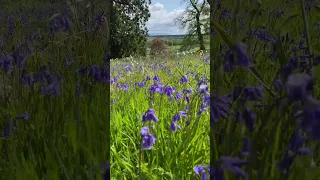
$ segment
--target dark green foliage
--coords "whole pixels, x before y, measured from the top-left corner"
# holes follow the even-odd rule
[[[126,56],[137,54],[141,55],[145,55],[146,53],[145,45],[146,41],[147,31],[145,24],[150,16],[148,5],[152,2],[149,0],[130,0],[132,1],[124,0],[114,1],[114,6],[113,6],[110,20],[111,36],[111,49],[112,57],[115,58],[128,57]]]

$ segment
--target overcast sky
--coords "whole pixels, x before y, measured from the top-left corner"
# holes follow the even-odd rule
[[[172,35],[185,34],[187,30],[181,30],[178,25],[174,25],[174,19],[179,16],[183,12],[185,7],[186,7],[186,4],[182,3],[181,4],[181,0],[156,0],[152,2],[149,8],[151,16],[148,22],[147,23],[147,27],[149,31],[149,35]]]

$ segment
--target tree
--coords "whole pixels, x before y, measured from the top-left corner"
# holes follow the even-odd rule
[[[126,57],[135,54],[145,55],[146,51],[145,47],[147,32],[148,32],[145,25],[150,16],[148,7],[151,3],[151,0],[111,0],[112,4],[112,7],[109,7],[111,13],[110,14],[110,50],[112,58],[117,58]]]
[[[187,27],[188,35],[184,38],[183,42],[185,50],[186,49],[190,48],[194,43],[198,42],[199,44],[200,50],[205,50],[203,34],[208,32],[209,23],[208,18],[203,18],[204,16],[208,16],[209,14],[209,9],[208,5],[205,0],[202,0],[202,2],[199,2],[199,0],[185,0],[183,1],[188,3],[188,6],[184,12],[184,13],[175,19],[175,23],[181,25],[179,26],[183,29]],[[192,37],[196,36],[198,40],[196,40]]]
[[[151,55],[159,56],[160,55],[167,56],[169,53],[168,47],[166,45],[164,41],[158,38],[152,40],[151,51]]]

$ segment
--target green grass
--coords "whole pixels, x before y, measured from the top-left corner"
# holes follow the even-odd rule
[[[202,101],[202,97],[194,94],[190,97],[191,101],[187,119],[182,119],[180,123],[182,130],[173,133],[170,129],[170,124],[174,115],[179,111],[185,110],[186,106],[185,100],[174,100],[170,101],[166,95],[155,94],[151,103],[148,97],[148,88],[153,84],[152,80],[146,83],[146,88],[135,87],[133,84],[149,76],[152,78],[157,74],[161,79],[161,84],[174,86],[179,93],[185,88],[193,87],[194,92],[197,81],[200,76],[207,76],[209,66],[199,60],[199,58],[191,56],[187,56],[178,60],[182,67],[179,67],[176,60],[172,59],[167,62],[162,62],[162,66],[170,66],[172,71],[172,76],[166,71],[148,69],[148,63],[134,59],[135,62],[121,63],[121,61],[112,63],[112,68],[115,69],[112,78],[120,73],[125,72],[125,68],[117,69],[123,65],[134,65],[133,72],[120,74],[119,84],[126,83],[131,87],[128,92],[116,88],[116,84],[111,86],[111,100],[115,100],[111,108],[111,134],[112,142],[111,149],[112,179],[157,179],[161,177],[164,179],[191,179],[195,178],[193,167],[200,164],[208,164],[209,156],[209,138],[208,134],[209,116],[208,112],[204,111],[198,119],[196,114]],[[154,125],[155,129],[151,131],[157,139],[153,149],[151,150],[140,149],[140,131],[142,127],[148,125]],[[141,123],[142,116],[148,108],[153,108],[156,114],[159,119],[159,123]],[[187,74],[189,70],[193,70],[197,75],[195,79],[189,74],[190,84],[185,84],[179,85],[179,79],[182,77],[180,73]],[[144,72],[139,72],[140,66],[144,66]],[[191,122],[189,126],[184,125],[188,119]],[[159,64],[155,62],[153,65]]]
[[[61,96],[47,95],[40,94],[40,85],[46,84],[36,84],[32,87],[24,87],[20,80],[22,72],[18,67],[11,74],[6,74],[1,70],[0,77],[4,78],[5,86],[1,86],[2,99],[0,103],[0,131],[4,130],[9,119],[25,112],[29,113],[29,119],[16,121],[16,131],[11,133],[9,137],[0,137],[0,179],[14,180],[19,179],[33,180],[42,179],[101,179],[104,170],[100,168],[100,164],[109,160],[109,131],[106,120],[109,114],[105,109],[108,105],[106,100],[108,96],[105,84],[94,83],[90,77],[79,77],[75,75],[76,70],[83,65],[94,64],[102,64],[104,55],[106,41],[102,38],[94,38],[90,33],[74,34],[70,35],[61,33],[51,41],[46,33],[46,27],[48,20],[52,14],[45,15],[43,22],[30,22],[31,26],[27,28],[16,17],[13,38],[7,37],[7,30],[4,26],[1,30],[1,35],[5,40],[6,45],[5,50],[1,55],[7,55],[12,52],[11,47],[24,42],[24,36],[34,32],[39,32],[43,40],[30,42],[35,52],[27,57],[26,73],[36,73],[42,65],[46,65],[50,73],[57,73],[62,77],[61,90]],[[67,56],[71,56],[76,61],[67,69],[64,64]],[[75,98],[76,84],[80,85],[83,95],[79,98]],[[42,52],[41,49],[47,42],[48,46]],[[0,18],[1,23],[4,24],[5,16]],[[10,15],[16,10],[12,7],[9,13]],[[29,20],[37,18],[29,12],[31,16]],[[42,24],[37,30],[36,24]],[[24,7],[29,4],[19,4]],[[34,4],[30,1],[29,7]],[[79,31],[74,28],[75,32]],[[69,39],[63,43],[65,39]]]
[[[288,149],[289,140],[293,133],[298,127],[297,119],[292,115],[298,111],[293,107],[299,107],[299,109],[308,108],[299,102],[291,103],[287,100],[285,90],[281,93],[276,92],[273,82],[281,65],[285,65],[289,62],[289,58],[296,57],[304,52],[302,51],[288,55],[293,45],[298,45],[303,31],[305,27],[305,22],[313,27],[319,18],[319,14],[315,8],[310,14],[309,12],[307,21],[304,20],[299,1],[293,1],[295,6],[291,8],[282,1],[260,1],[261,5],[261,9],[257,8],[259,2],[252,3],[235,0],[232,4],[225,4],[225,7],[232,9],[234,13],[236,9],[239,10],[238,15],[243,17],[247,27],[241,31],[239,27],[234,25],[239,24],[239,20],[233,18],[234,14],[232,14],[230,20],[219,21],[217,17],[221,11],[218,11],[214,18],[217,25],[213,27],[218,34],[211,39],[211,63],[210,76],[213,82],[212,87],[214,88],[212,94],[220,96],[226,95],[232,92],[235,87],[243,87],[262,86],[265,96],[261,101],[251,102],[244,102],[239,99],[230,101],[234,102],[231,108],[232,113],[243,112],[245,106],[255,113],[254,123],[256,127],[251,133],[244,122],[249,121],[247,117],[243,119],[243,123],[236,122],[237,118],[236,114],[230,114],[226,120],[222,119],[211,125],[211,137],[214,143],[211,146],[211,163],[217,166],[220,156],[232,156],[245,160],[249,163],[240,168],[248,174],[248,179],[268,179],[272,180],[285,179],[295,180],[302,179],[320,179],[319,168],[319,141],[310,137],[306,132],[298,134],[309,139],[301,147],[311,147],[313,150],[313,154],[307,155],[298,155],[289,167],[288,174],[280,172],[277,166],[283,159]],[[246,38],[245,44],[249,46],[245,51],[253,58],[254,68],[237,68],[231,72],[225,72],[223,69],[224,58],[219,51],[220,45],[224,45],[222,52],[224,52],[235,44],[241,41]],[[275,49],[270,45],[254,37],[245,38],[245,34],[251,29],[260,29],[264,26],[273,37],[277,38],[281,29],[282,33],[281,36],[286,34],[296,42],[292,43],[281,41],[277,41],[277,45]],[[310,45],[315,56],[319,56],[319,31],[309,28],[308,34],[311,38],[309,45],[305,41],[304,46],[308,47]],[[314,87],[314,97],[319,100],[319,67],[315,66],[313,69],[314,77],[317,83]],[[243,138],[249,138],[251,141],[249,148],[251,155],[247,157],[240,155],[244,143]],[[274,18],[270,15],[268,10],[275,10],[282,7],[285,13],[281,18]],[[225,171],[226,179],[237,179],[235,173]],[[262,10],[261,16],[257,16],[252,20],[251,12]],[[278,56],[273,61],[270,57],[271,52],[277,52]],[[290,21],[287,19],[297,14],[297,18]],[[229,36],[226,31],[227,28],[231,29]],[[245,16],[245,10],[249,10],[248,16]],[[256,107],[255,104],[261,104],[264,106]],[[241,3],[239,8],[236,2]],[[289,156],[295,153],[290,151]],[[285,27],[284,22],[288,22]],[[232,26],[235,28],[232,32]],[[254,74],[254,70],[258,73]]]

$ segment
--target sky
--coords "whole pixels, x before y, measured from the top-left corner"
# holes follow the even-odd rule
[[[149,35],[174,35],[185,34],[187,30],[181,30],[179,26],[174,24],[174,19],[180,15],[181,14],[182,14],[186,6],[187,5],[180,0],[152,0],[151,4],[149,7],[149,9],[151,16],[148,21],[146,25],[147,25]]]

